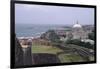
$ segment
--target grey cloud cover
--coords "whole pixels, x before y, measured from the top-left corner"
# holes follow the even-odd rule
[[[15,21],[16,25],[18,23],[22,23],[29,24],[27,23],[36,24],[67,24],[65,25],[69,24],[73,24],[78,20],[80,24],[94,24],[94,9],[92,8],[87,8],[71,7],[66,7],[52,6],[38,5],[34,5],[20,4],[16,4],[15,7]]]

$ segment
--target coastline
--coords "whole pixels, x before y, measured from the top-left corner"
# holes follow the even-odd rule
[[[37,37],[31,36],[27,36],[29,37],[16,37],[19,39],[33,39],[41,37],[39,36],[35,36]]]

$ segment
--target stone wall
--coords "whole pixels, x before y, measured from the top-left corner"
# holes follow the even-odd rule
[[[47,64],[60,63],[60,61],[58,57],[56,57],[58,56],[54,54],[42,53],[36,53],[35,55],[35,52],[32,56],[33,62],[31,63],[35,63],[35,65]]]

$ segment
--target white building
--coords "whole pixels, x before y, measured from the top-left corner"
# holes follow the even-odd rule
[[[72,30],[73,39],[87,39],[88,37],[88,33],[85,31],[84,30],[82,27],[82,25],[77,22],[77,23],[73,25]]]
[[[64,41],[68,39],[78,39],[83,40],[84,39],[88,39],[88,33],[91,33],[87,30],[84,30],[82,26],[82,25],[77,22],[77,23],[74,24],[70,30],[69,29],[67,32],[65,27],[63,30],[57,30],[56,32],[60,37],[62,41]]]

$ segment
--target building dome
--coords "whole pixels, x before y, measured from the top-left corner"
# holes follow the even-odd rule
[[[73,25],[73,28],[82,28],[82,27],[77,21],[77,23]]]

